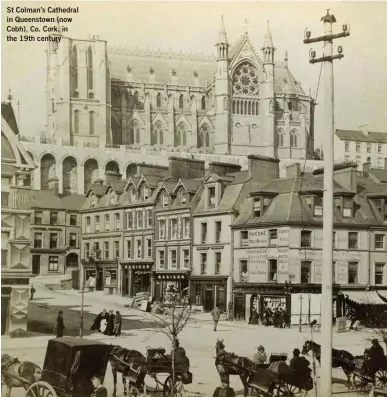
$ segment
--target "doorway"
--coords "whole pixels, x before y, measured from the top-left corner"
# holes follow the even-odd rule
[[[225,287],[221,286],[217,286],[216,303],[217,307],[223,312],[226,312],[226,294]]]
[[[5,335],[7,333],[8,327],[8,319],[9,309],[10,297],[8,296],[2,296],[1,299],[1,335]]]
[[[129,269],[123,269],[122,290],[122,295],[124,296],[128,296],[129,294]]]
[[[214,307],[213,306],[214,301],[213,294],[213,288],[211,287],[207,287],[205,288],[204,311],[206,312],[210,312],[212,311]]]
[[[40,273],[40,255],[33,255],[32,258],[32,274],[35,275],[39,275]]]
[[[96,290],[99,291],[103,290],[103,269],[101,268],[97,268],[96,275]]]

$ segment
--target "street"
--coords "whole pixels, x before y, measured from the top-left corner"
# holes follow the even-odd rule
[[[186,386],[187,395],[212,395],[213,391],[220,383],[218,374],[214,365],[216,339],[224,339],[226,350],[241,356],[252,358],[258,345],[263,344],[269,357],[271,353],[287,353],[289,358],[295,346],[301,349],[304,342],[310,338],[310,331],[306,328],[300,333],[297,327],[290,329],[278,329],[270,327],[256,326],[235,322],[220,321],[217,333],[213,331],[210,314],[198,314],[193,316],[179,338],[190,359],[193,376],[193,384]],[[111,337],[95,333],[86,337],[97,339],[109,344],[116,344],[145,353],[148,346],[166,348],[167,353],[170,349],[170,344],[165,335],[159,332],[154,323],[155,319],[151,314],[128,308],[124,308],[122,303],[103,303],[104,295],[98,297],[85,294],[85,318],[92,318],[104,308],[120,311],[124,318],[124,324],[122,336],[118,338]],[[44,289],[39,289],[32,304],[53,309],[68,307],[64,319],[65,325],[76,324],[80,322],[80,294],[75,291],[59,291],[55,292]],[[54,336],[37,334],[24,339],[2,338],[2,354],[6,353],[17,357],[21,360],[30,360],[43,366],[47,340]],[[362,354],[370,336],[361,332],[349,332],[342,334],[334,334],[334,347],[345,349],[356,355]],[[357,394],[348,392],[343,385],[344,375],[341,369],[333,369],[334,385],[334,393],[353,396]],[[230,377],[231,385],[235,390],[237,395],[243,395],[243,389],[239,376]],[[112,376],[109,364],[105,380],[108,391],[112,390]],[[23,396],[25,392],[21,389],[14,389],[12,393],[13,397]],[[123,388],[120,378],[118,378],[118,395],[123,395]],[[314,341],[319,342],[320,333],[314,333]],[[91,324],[90,320],[84,323],[89,328]],[[75,331],[70,329],[68,334],[75,335]],[[152,387],[152,380],[147,380],[148,385]],[[319,366],[316,362],[318,376],[319,372]],[[127,323],[133,327],[128,328]],[[310,397],[315,394],[309,393]]]

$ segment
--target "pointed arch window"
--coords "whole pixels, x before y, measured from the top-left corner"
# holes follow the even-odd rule
[[[184,109],[184,97],[182,93],[179,97],[179,109],[182,110]]]
[[[282,129],[278,129],[276,133],[276,139],[275,146],[278,147],[283,147],[284,145],[284,131]]]
[[[161,122],[159,121],[157,121],[154,128],[153,139],[153,143],[151,144],[155,145],[159,143],[159,144],[163,144],[163,127]]]
[[[94,135],[95,133],[95,115],[94,111],[90,111],[89,114],[89,133],[90,135]]]
[[[162,104],[161,97],[161,93],[158,93],[156,97],[156,106],[157,108],[161,108],[161,102]]]
[[[71,69],[72,77],[71,75],[72,81],[72,94],[74,94],[74,92],[78,87],[78,60],[77,47],[75,44],[72,48],[71,61],[72,68]]]
[[[186,146],[187,142],[187,128],[185,124],[184,123],[180,123],[177,128],[177,130],[175,134],[175,145],[173,146]]]
[[[202,96],[201,101],[201,110],[204,110],[205,112],[206,108],[206,97],[204,96]]]
[[[138,98],[138,92],[136,91],[133,97],[133,109],[139,109]]]
[[[298,134],[296,130],[292,130],[290,134],[290,147],[293,148],[297,148],[298,146]]]
[[[138,144],[141,143],[140,140],[140,127],[138,121],[134,121],[133,124],[133,133],[134,143]]]
[[[93,48],[89,47],[87,53],[87,76],[88,86],[88,90],[92,90],[94,88],[93,85],[93,56],[92,49]]]
[[[74,113],[74,134],[77,135],[79,134],[79,110],[75,110]]]
[[[210,142],[209,136],[210,132],[209,128],[207,124],[203,124],[200,128],[199,130],[198,139],[198,147],[209,147],[209,140]]]

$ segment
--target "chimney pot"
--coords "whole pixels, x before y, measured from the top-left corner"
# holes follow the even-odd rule
[[[363,176],[368,177],[369,173],[371,169],[371,162],[367,162],[363,164]]]

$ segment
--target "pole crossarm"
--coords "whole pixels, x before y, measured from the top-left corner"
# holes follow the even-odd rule
[[[331,62],[336,59],[340,59],[344,58],[344,55],[342,54],[337,54],[339,55],[330,56],[326,56],[319,58],[309,60],[309,63],[313,64],[321,62],[325,62],[326,61]]]
[[[334,39],[350,36],[350,32],[345,31],[337,34],[332,34],[320,36],[315,38],[311,38],[305,39],[303,41],[304,44],[309,44],[317,42],[326,41],[331,41]]]

